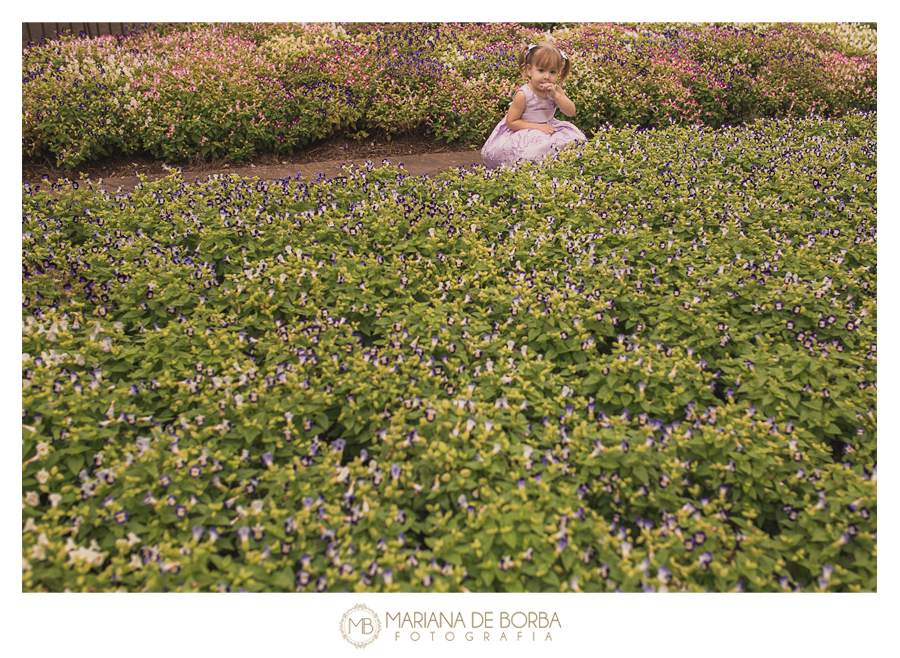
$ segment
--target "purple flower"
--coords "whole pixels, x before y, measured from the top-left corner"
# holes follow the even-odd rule
[[[393,481],[397,481],[400,476],[402,471],[401,467],[397,464],[393,464],[390,470],[390,474]]]
[[[709,565],[713,560],[713,555],[710,551],[706,551],[698,557],[698,562],[703,570],[707,570]]]

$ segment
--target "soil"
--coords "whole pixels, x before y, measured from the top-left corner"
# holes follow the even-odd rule
[[[56,167],[51,156],[22,158],[22,182],[39,183],[45,175],[52,181],[62,178],[77,180],[84,177],[94,180],[101,178],[108,179],[145,174],[166,174],[163,164],[194,172],[213,171],[219,172],[232,167],[254,165],[258,167],[287,164],[305,164],[335,160],[372,159],[403,155],[414,155],[455,152],[480,149],[483,142],[441,142],[423,132],[400,135],[374,135],[360,142],[346,137],[335,137],[317,141],[291,154],[262,155],[240,163],[230,162],[224,159],[175,162],[166,162],[154,158],[148,154],[143,155],[137,154],[114,157],[104,160],[82,163],[72,171]]]

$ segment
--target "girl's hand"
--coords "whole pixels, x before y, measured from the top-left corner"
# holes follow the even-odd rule
[[[552,83],[543,83],[541,86],[541,90],[546,92],[549,98],[556,100],[558,95],[561,94],[561,89],[556,85]]]
[[[555,131],[551,125],[547,124],[538,124],[536,129],[548,135],[552,135]]]

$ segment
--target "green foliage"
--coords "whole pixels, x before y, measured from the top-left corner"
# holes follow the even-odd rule
[[[416,178],[395,167],[347,169],[345,179],[264,181],[227,176],[189,185],[176,174],[125,195],[67,182],[23,190],[23,591],[131,591],[502,591],[783,590],[874,591],[876,587],[877,194],[875,114],[852,114],[842,119],[766,120],[724,130],[678,126],[656,131],[611,128],[541,164]]]

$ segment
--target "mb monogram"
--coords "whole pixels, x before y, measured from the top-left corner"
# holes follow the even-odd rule
[[[340,625],[341,633],[346,640],[358,648],[364,648],[375,640],[382,628],[380,619],[376,613],[363,604],[357,604],[343,615]]]

